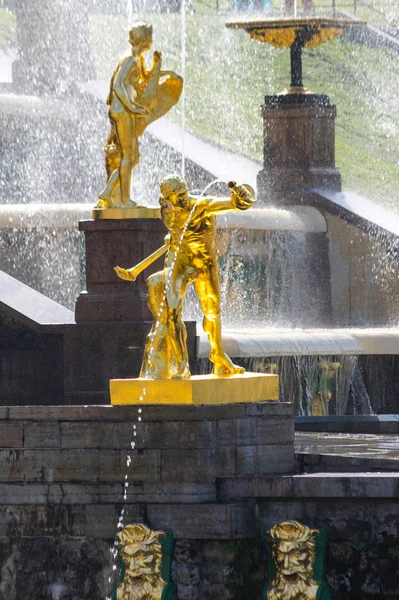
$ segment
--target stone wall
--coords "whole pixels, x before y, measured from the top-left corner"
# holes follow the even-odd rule
[[[232,540],[256,536],[256,523],[253,503],[218,502],[217,479],[222,476],[257,475],[274,472],[291,472],[293,468],[293,416],[291,403],[266,402],[250,405],[196,407],[186,406],[145,406],[140,414],[135,407],[88,406],[76,407],[0,407],[0,459],[0,598],[40,600],[66,599],[101,600],[111,591],[108,579],[112,574],[112,560],[108,550],[112,545],[122,507],[124,511],[124,523],[147,522],[154,528],[171,528],[182,549],[186,539]],[[189,568],[189,560],[186,566],[177,564],[179,575]],[[129,484],[127,499],[123,500],[126,477]],[[133,452],[130,445],[134,439],[138,448]],[[128,454],[132,461],[129,470],[126,465]]]
[[[144,522],[156,529],[171,529],[176,539],[173,578],[178,588],[179,600],[258,600],[267,575],[262,540],[265,530],[280,520],[296,519],[312,527],[328,527],[330,538],[327,573],[336,600],[391,600],[399,598],[399,478],[397,473],[353,473],[340,466],[337,473],[316,473],[294,473],[292,404],[266,402],[248,405],[194,407],[186,406],[144,406],[141,414],[136,407],[89,406],[0,407],[0,600],[104,600],[115,583],[110,552],[122,508],[124,523]],[[126,472],[129,484],[127,499],[123,499]],[[125,468],[128,453],[133,461],[129,469]],[[129,449],[133,438],[138,446],[134,452]]]

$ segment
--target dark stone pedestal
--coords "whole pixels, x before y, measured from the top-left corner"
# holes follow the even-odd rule
[[[109,380],[138,377],[143,355],[146,337],[151,328],[152,316],[147,305],[147,290],[145,282],[149,275],[163,268],[164,256],[153,263],[133,282],[125,281],[118,278],[114,270],[116,265],[126,268],[134,266],[163,245],[167,231],[161,219],[157,218],[112,220],[89,220],[79,222],[79,230],[84,231],[86,244],[86,289],[77,298],[75,316],[77,325],[66,328],[64,336],[65,370],[65,403],[72,404],[107,403],[109,399]],[[192,373],[195,373],[196,355],[196,322],[190,322],[186,324],[188,336],[187,342]]]
[[[335,134],[334,123],[336,115],[336,107],[329,104],[328,96],[312,94],[288,94],[279,96],[267,96],[263,110],[264,130],[264,165],[258,176],[258,199],[260,204],[266,205],[299,204],[303,202],[302,196],[304,192],[317,188],[340,190],[341,178],[339,171],[335,168]]]
[[[167,231],[161,219],[127,219],[125,220],[92,220],[79,222],[79,230],[84,231],[86,244],[86,290],[81,293],[76,303],[75,322],[112,321],[151,321],[152,317],[147,305],[147,291],[145,280],[151,274],[163,268],[164,256],[157,260],[141,274],[135,282],[130,282],[119,279],[114,270],[116,265],[126,268],[132,267],[163,245]]]

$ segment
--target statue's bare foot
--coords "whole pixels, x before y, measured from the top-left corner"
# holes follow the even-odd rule
[[[191,378],[191,374],[189,368],[186,366],[184,366],[177,371],[177,373],[172,376],[172,379],[187,379]]]
[[[130,199],[126,204],[121,204],[121,208],[135,208],[141,206],[138,203]]]
[[[99,197],[97,204],[94,207],[94,209],[101,209],[112,208],[116,208],[116,205],[109,199]]]
[[[210,357],[210,359],[214,364],[212,373],[219,377],[226,377],[231,376],[235,374],[242,374],[246,371],[244,368],[234,364],[228,356],[224,355],[225,356],[219,356],[216,358]]]

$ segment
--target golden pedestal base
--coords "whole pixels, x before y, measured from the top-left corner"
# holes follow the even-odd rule
[[[256,373],[246,373],[222,378],[211,375],[197,375],[185,380],[171,379],[116,379],[110,381],[111,405],[136,405],[140,404],[153,405],[213,405],[257,402],[270,400],[274,401],[278,400],[278,393],[279,379],[277,375]],[[142,394],[145,388],[146,393]],[[141,401],[140,396],[144,397]]]
[[[156,207],[151,207],[135,206],[137,207],[119,208],[108,208],[98,209],[94,208],[92,212],[92,217],[94,220],[105,219],[136,219],[161,218],[160,208]]]

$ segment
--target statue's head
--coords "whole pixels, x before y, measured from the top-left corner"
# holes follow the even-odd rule
[[[314,536],[320,532],[313,530],[295,521],[288,521],[277,524],[270,530],[269,534],[271,543],[272,555],[278,571],[285,575],[290,576],[297,574],[310,574],[310,579],[313,572],[313,567],[315,556],[315,543]]]
[[[315,536],[320,534],[319,530],[313,530],[295,521],[287,521],[275,525],[268,533],[271,553],[276,571],[274,577],[268,584],[268,600],[302,600],[306,598],[310,600],[315,600],[319,584],[313,578],[314,563],[316,554]]]
[[[174,206],[181,208],[187,208],[189,203],[188,190],[186,181],[178,175],[168,175],[162,179],[160,186],[161,197],[160,201],[161,205],[166,202],[168,202]]]
[[[119,552],[122,559],[131,578],[144,578],[147,580],[156,581],[161,577],[162,555],[162,548],[160,540],[165,534],[163,531],[153,531],[141,523],[140,524],[127,525],[117,536],[119,539]]]
[[[144,23],[135,23],[132,27],[129,32],[129,41],[132,46],[136,48],[141,52],[145,51],[150,49],[152,44],[152,38],[153,32],[152,25]]]

